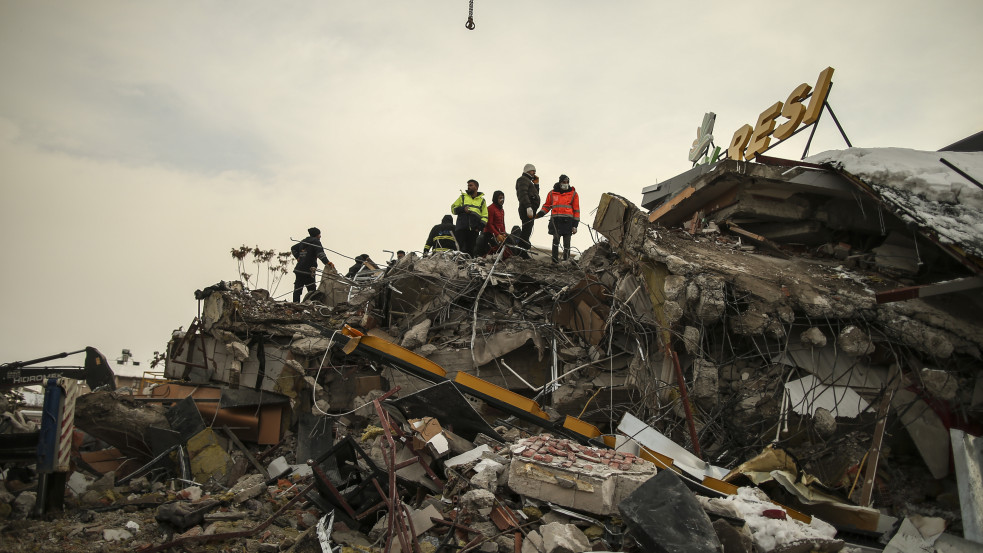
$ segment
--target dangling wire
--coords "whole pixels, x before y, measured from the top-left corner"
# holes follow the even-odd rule
[[[465,26],[469,30],[475,30],[475,24],[473,18],[473,8],[474,0],[469,0],[469,12],[468,19]]]

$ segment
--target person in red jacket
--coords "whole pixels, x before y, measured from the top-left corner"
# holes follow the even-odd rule
[[[482,242],[487,245],[487,255],[494,255],[498,253],[498,248],[505,240],[508,234],[506,230],[504,219],[504,207],[505,196],[504,192],[499,190],[494,192],[492,198],[492,202],[488,207],[488,221],[484,229],[484,235],[482,238]],[[504,259],[508,252],[502,254]]]
[[[549,234],[553,236],[552,247],[552,259],[553,263],[558,263],[558,247],[561,236],[563,238],[564,260],[569,259],[571,236],[576,233],[580,218],[579,197],[575,190],[570,184],[570,178],[566,175],[560,175],[558,182],[554,184],[553,189],[549,192],[541,209],[537,214],[537,218],[543,217],[548,212],[552,213],[549,224]]]

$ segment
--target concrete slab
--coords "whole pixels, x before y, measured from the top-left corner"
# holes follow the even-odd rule
[[[508,486],[517,494],[600,515],[612,515],[617,513],[618,504],[657,472],[655,465],[632,454],[584,446],[564,439],[557,439],[546,433],[519,441],[511,447],[512,459],[509,467]]]

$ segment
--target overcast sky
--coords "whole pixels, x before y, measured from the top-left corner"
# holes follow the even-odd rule
[[[699,2],[474,0],[476,31],[465,30],[468,1],[168,2],[61,2],[0,0],[0,198],[3,263],[0,363],[95,346],[112,360],[128,347],[145,367],[155,350],[163,351],[172,330],[189,324],[197,313],[194,289],[239,277],[230,249],[243,244],[284,251],[312,225],[320,227],[331,260],[343,271],[360,252],[387,261],[385,250],[418,250],[470,177],[479,180],[482,192],[506,191],[506,226],[517,224],[514,183],[526,162],[537,165],[545,193],[563,172],[581,195],[582,219],[589,224],[601,194],[610,190],[640,204],[641,189],[689,169],[688,151],[705,112],[716,112],[715,143],[726,148],[734,131],[829,66],[835,69],[829,101],[854,146],[935,150],[983,129],[982,1]],[[810,153],[846,148],[834,125],[824,115]],[[808,133],[802,133],[769,154],[798,160]],[[547,226],[539,222],[532,242],[548,246]],[[586,230],[574,236],[574,247],[585,249],[593,243]],[[293,282],[290,274],[275,293],[288,294]]]

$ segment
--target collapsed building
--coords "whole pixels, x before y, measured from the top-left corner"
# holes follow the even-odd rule
[[[668,550],[690,540],[698,550],[769,551],[794,546],[749,521],[764,515],[799,525],[809,549],[833,550],[895,539],[933,541],[968,550],[982,542],[978,488],[983,382],[979,372],[983,335],[979,321],[983,262],[982,191],[970,176],[981,172],[980,154],[945,153],[948,165],[938,165],[939,153],[850,149],[796,162],[758,156],[757,163],[729,161],[705,165],[644,191],[642,210],[620,195],[604,194],[592,226],[599,240],[575,262],[413,255],[350,280],[328,269],[316,291],[299,304],[274,301],[268,292],[223,282],[195,292],[201,308],[188,330],[175,332],[168,345],[164,382],[136,402],[105,391],[80,400],[78,426],[116,448],[114,462],[102,469],[126,479],[179,472],[179,481],[230,488],[245,503],[270,486],[269,498],[321,516],[300,525],[319,534],[322,550],[334,543],[391,550],[431,546],[523,552],[651,547]],[[190,512],[206,512],[221,504],[215,501],[155,518],[176,528],[147,539],[143,552],[246,537],[242,531],[212,531]],[[260,464],[258,449],[286,455],[276,467]],[[158,465],[169,453],[191,458],[165,470]],[[687,536],[671,535],[672,527],[696,528]],[[300,478],[274,489],[278,475]],[[250,465],[260,475],[246,485]],[[94,464],[96,452],[79,453]]]

